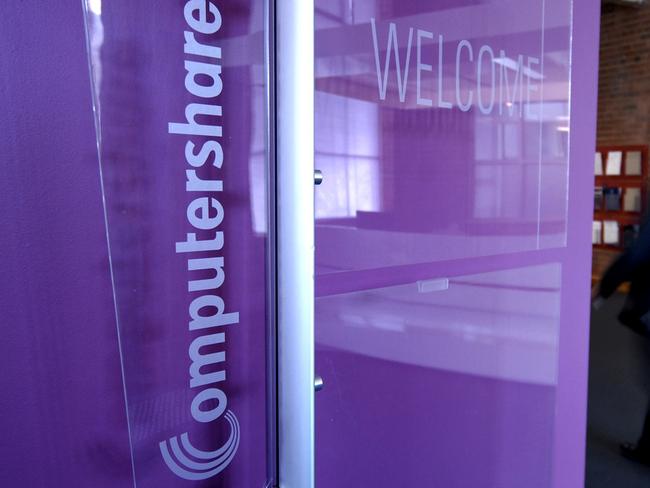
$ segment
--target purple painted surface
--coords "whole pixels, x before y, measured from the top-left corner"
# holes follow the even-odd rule
[[[220,15],[207,14],[204,24],[198,11],[188,14],[184,8],[204,2],[104,2],[100,13],[91,1],[87,13],[96,110],[100,129],[100,150],[133,456],[135,478],[139,487],[204,486],[264,486],[266,479],[266,255],[265,138],[263,3],[244,0],[218,3]],[[194,125],[197,136],[167,124],[188,124],[186,107],[200,110]],[[198,450],[211,451],[232,446],[225,454],[197,455],[183,443],[183,433]],[[208,250],[185,244],[190,238],[210,243]],[[202,198],[212,206],[205,214],[198,206]],[[175,450],[176,437],[184,448]],[[222,258],[221,264],[204,260]],[[184,43],[190,33],[195,42]],[[163,452],[173,461],[163,460]],[[186,156],[189,146],[194,155]]]
[[[317,278],[316,323],[317,371],[326,383],[316,402],[316,476],[318,486],[357,487],[427,486],[517,488],[581,487],[583,470],[590,249],[589,228],[592,193],[597,41],[597,9],[583,6],[578,17],[568,0],[486,1],[359,1],[335,3],[317,0],[316,67],[316,165],[326,177],[317,191],[316,254]],[[580,66],[580,99],[572,89],[571,67]]]
[[[266,274],[265,117],[263,63],[263,3],[245,0],[221,2],[222,27],[213,35],[196,35],[201,42],[221,46],[223,91],[215,100],[198,100],[186,90],[184,61],[205,61],[205,57],[184,54],[184,2],[87,1],[88,50],[81,2],[46,3],[28,12],[20,1],[3,6],[0,33],[2,43],[0,95],[2,102],[0,152],[4,175],[0,181],[2,273],[1,298],[5,334],[2,353],[3,391],[0,402],[3,436],[1,486],[67,487],[72,486],[113,487],[231,486],[264,487],[267,479],[266,426]],[[200,145],[206,140],[168,133],[168,122],[182,122],[188,102],[221,104],[223,166],[197,168],[199,177],[224,181],[218,196],[223,208],[224,247],[218,252],[175,253],[175,245],[192,232],[185,211],[196,197],[211,196],[207,191],[186,192],[185,142],[190,139]],[[212,422],[193,421],[189,408],[194,396],[215,383],[190,385],[190,342],[216,328],[189,331],[189,304],[199,295],[219,295],[225,302],[225,312],[239,312],[239,323],[220,327],[226,340],[200,350],[201,354],[226,352],[225,361],[202,367],[196,377],[226,370],[226,379],[217,383],[227,395],[227,408],[238,418],[238,430],[226,421],[226,412]],[[236,455],[228,465],[221,459],[211,465],[226,469],[205,481],[187,481],[174,475],[164,463],[158,443],[187,431],[194,446],[205,451],[220,448],[231,432],[239,434]],[[188,271],[188,258],[224,257],[225,282],[217,289],[188,291],[189,284],[211,279],[210,272]],[[102,199],[106,202],[118,325],[116,320]],[[200,403],[203,412],[218,407],[215,401]],[[94,95],[99,134],[94,128],[92,86]],[[205,466],[193,465],[190,470],[204,475]],[[101,180],[96,136],[100,134]],[[198,75],[197,84],[206,84],[206,78]],[[211,461],[194,457],[194,464]],[[211,232],[198,232],[202,240]]]
[[[600,4],[596,2],[573,2],[573,45],[571,99],[572,116],[571,125],[572,143],[570,149],[570,158],[573,163],[570,168],[569,204],[568,253],[564,263],[563,288],[568,291],[561,308],[562,324],[560,333],[559,380],[557,391],[558,399],[555,430],[563,434],[555,437],[554,452],[554,488],[571,488],[584,485],[587,397],[588,332],[590,291],[583,283],[591,274],[591,246],[589,237],[593,215],[592,204],[586,203],[593,195],[594,184],[592,158],[596,144],[598,50],[600,29]]]
[[[0,420],[2,427],[0,485],[4,487],[103,487],[132,486],[129,448],[99,180],[82,11],[79,2],[45,2],[28,11],[22,2],[4,3],[0,20],[0,67],[3,74],[0,84],[0,163],[3,175],[0,179],[0,251],[2,255],[0,287],[3,338],[0,365],[2,372],[2,392],[0,396]]]

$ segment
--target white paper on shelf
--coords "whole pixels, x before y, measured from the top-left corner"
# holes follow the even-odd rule
[[[602,222],[600,221],[593,221],[593,223],[592,244],[601,244],[602,242]]]
[[[606,166],[606,175],[620,175],[621,173],[622,155],[622,151],[613,151],[608,153],[607,161]]]
[[[595,155],[595,164],[594,169],[595,175],[602,175],[603,173],[603,168],[602,153],[600,152],[596,152]]]
[[[617,245],[619,242],[619,226],[617,221],[603,221],[603,242],[606,244]]]
[[[630,212],[641,212],[641,188],[626,188],[624,193],[623,210]]]
[[[626,153],[625,168],[625,174],[632,176],[638,176],[642,174],[642,159],[640,151],[629,151]]]

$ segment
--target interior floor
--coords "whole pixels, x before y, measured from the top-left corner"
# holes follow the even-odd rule
[[[639,356],[645,339],[632,332],[616,319],[625,299],[624,295],[618,294],[611,297],[600,310],[592,312],[591,323],[589,383],[588,432],[587,447],[586,488],[647,488],[650,484],[650,467],[632,462],[622,457],[618,451],[621,442],[636,442],[641,430],[648,398],[642,376],[648,373],[642,362],[649,360]]]

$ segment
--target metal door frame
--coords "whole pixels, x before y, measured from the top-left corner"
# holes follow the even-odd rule
[[[314,482],[314,236],[314,0],[269,0],[269,27],[273,77],[270,118],[275,150],[275,209],[276,237],[275,241],[277,370],[277,475],[280,488],[312,488]]]

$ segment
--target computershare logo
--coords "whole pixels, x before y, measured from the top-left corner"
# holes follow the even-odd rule
[[[224,470],[235,456],[240,440],[240,430],[238,421],[233,412],[229,411],[224,415],[230,425],[231,431],[229,438],[223,446],[217,450],[209,452],[197,449],[191,444],[187,432],[181,435],[180,440],[175,436],[168,440],[160,442],[159,446],[164,460],[169,468],[178,476],[187,480],[204,480],[214,476]],[[190,458],[188,454],[194,458]]]
[[[192,58],[185,60],[185,89],[198,100],[185,106],[185,122],[168,124],[168,133],[188,136],[184,152],[189,168],[185,170],[186,179],[184,183],[190,201],[186,213],[192,232],[187,232],[185,240],[176,243],[176,254],[188,254],[187,272],[197,275],[187,283],[187,290],[193,296],[189,306],[189,331],[193,338],[189,344],[188,353],[191,363],[189,369],[189,386],[192,390],[191,415],[196,422],[204,424],[228,421],[231,436],[214,451],[198,450],[190,441],[188,432],[158,443],[163,460],[174,474],[187,480],[205,480],[223,471],[235,457],[240,441],[240,425],[234,413],[227,409],[228,399],[222,385],[226,380],[225,361],[226,329],[239,323],[239,314],[235,312],[226,313],[226,304],[219,294],[226,280],[224,257],[219,255],[225,244],[224,232],[219,228],[224,219],[225,210],[219,199],[225,183],[214,174],[224,165],[224,152],[220,142],[223,131],[221,120],[223,110],[219,101],[224,87],[221,75],[221,48],[210,43],[212,35],[218,32],[222,23],[221,13],[213,3],[205,0],[188,0],[184,8],[184,18],[191,29],[184,32],[184,53]]]

